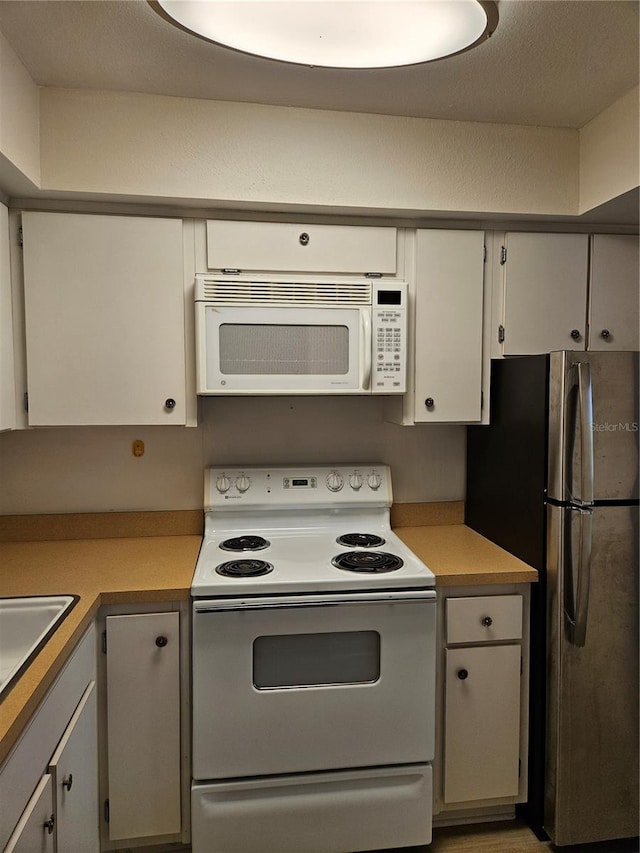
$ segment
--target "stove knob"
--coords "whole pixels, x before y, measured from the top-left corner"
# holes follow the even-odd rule
[[[229,490],[231,484],[229,478],[224,474],[217,477],[216,482],[216,488],[219,493],[223,494]]]
[[[333,492],[339,492],[343,487],[344,481],[342,477],[337,471],[332,471],[327,477],[326,483],[329,490]]]
[[[355,472],[349,476],[349,484],[353,490],[357,491],[362,487],[363,481],[362,476],[357,472]]]
[[[242,493],[246,492],[249,488],[251,484],[251,480],[243,474],[239,476],[236,480],[235,484],[238,491]]]
[[[373,490],[377,490],[381,486],[382,480],[380,474],[374,471],[368,477],[368,483],[369,487]]]

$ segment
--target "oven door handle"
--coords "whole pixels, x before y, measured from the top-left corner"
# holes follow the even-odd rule
[[[268,598],[201,600],[194,600],[194,614],[208,613],[259,610],[290,609],[304,607],[328,607],[350,605],[392,604],[424,601],[436,603],[436,590],[417,590],[413,591],[376,592],[351,595],[340,594],[332,595],[315,595]]]

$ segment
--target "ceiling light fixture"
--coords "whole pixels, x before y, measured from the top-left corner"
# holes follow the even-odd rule
[[[497,26],[498,14],[496,3],[483,0],[149,0],[151,6],[164,18],[180,28],[208,41],[242,52],[279,61],[309,66],[358,69],[387,68],[425,63],[471,49],[491,36]]]

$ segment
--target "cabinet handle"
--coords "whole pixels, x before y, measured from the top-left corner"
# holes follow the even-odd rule
[[[173,410],[176,406],[176,402],[175,399],[171,398],[167,398],[165,401],[165,408],[169,411]]]
[[[571,338],[576,341],[580,340],[581,336],[581,332],[577,329],[573,329],[570,333]]]
[[[71,772],[68,776],[68,778],[64,779],[62,783],[62,787],[69,791],[71,790],[73,782],[73,775]]]
[[[433,409],[435,403],[434,398],[428,396],[425,400],[425,405],[427,409]]]
[[[168,640],[166,636],[160,636],[156,637],[155,643],[157,647],[161,648],[165,647],[168,643]]]
[[[302,232],[299,237],[299,241],[301,245],[305,246],[309,244],[310,238],[309,234],[306,232]]]
[[[490,616],[486,616],[481,619],[481,624],[485,627],[489,627],[493,624],[493,620]]]
[[[609,330],[607,329],[603,329],[600,334],[601,336],[604,340],[608,340],[610,338],[611,334]]]
[[[457,675],[458,679],[463,680],[467,680],[468,676],[469,675],[468,670],[463,668],[457,671]]]
[[[53,833],[55,824],[55,818],[54,814],[51,814],[51,817],[44,823],[44,827],[50,835]]]

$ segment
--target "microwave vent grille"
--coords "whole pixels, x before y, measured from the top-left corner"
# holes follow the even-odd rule
[[[367,282],[342,283],[328,282],[274,282],[226,280],[222,281],[202,277],[197,282],[196,299],[223,305],[271,304],[286,305],[371,305],[372,295],[372,285]]]

